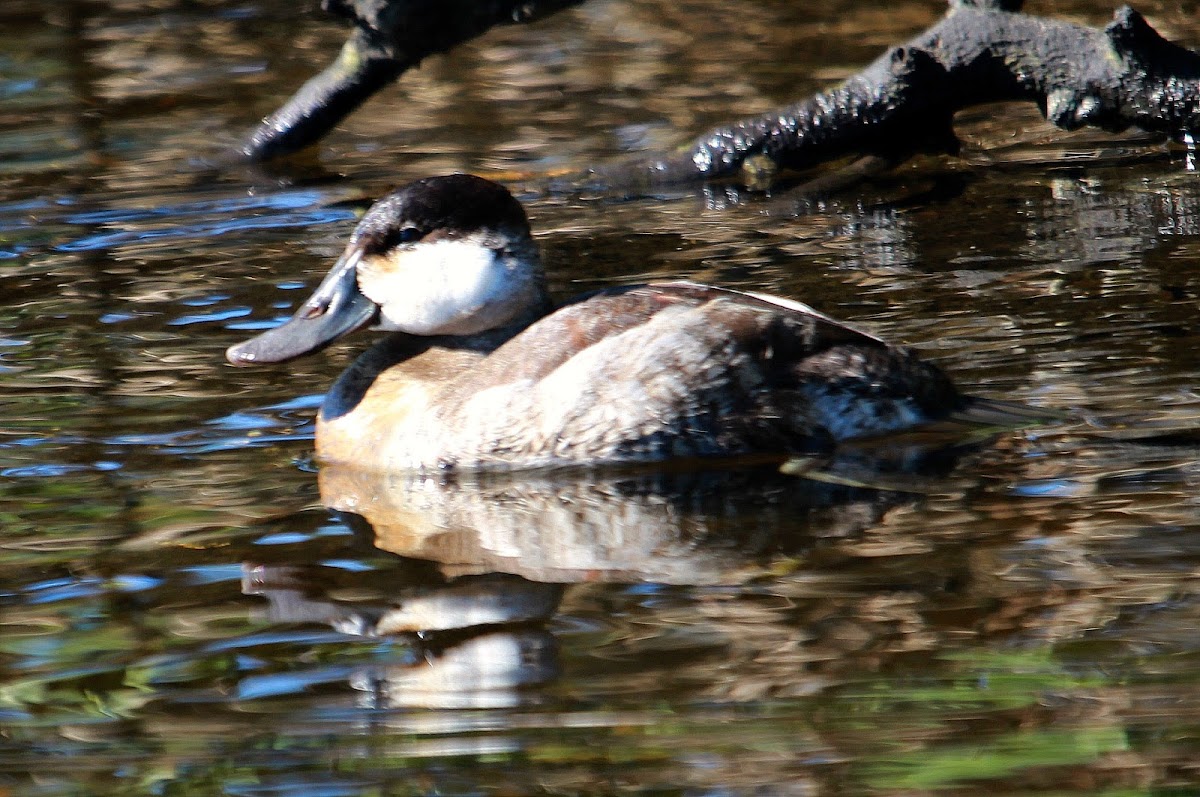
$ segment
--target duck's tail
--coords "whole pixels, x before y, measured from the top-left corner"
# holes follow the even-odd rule
[[[1036,427],[1067,420],[1070,416],[1062,412],[1015,402],[973,397],[966,397],[959,408],[945,416],[900,432],[892,432],[844,441],[842,448],[870,449],[880,445],[893,448],[905,444],[928,449],[971,446],[1005,432]]]
[[[975,397],[966,397],[963,406],[946,417],[946,421],[1000,431],[1010,429],[1038,426],[1068,419],[1069,415],[1061,411],[1015,402]]]

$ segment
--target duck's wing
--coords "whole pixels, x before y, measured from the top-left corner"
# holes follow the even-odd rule
[[[467,379],[476,389],[521,379],[539,379],[585,350],[649,324],[654,328],[649,334],[662,335],[670,331],[671,319],[690,309],[689,323],[709,315],[720,331],[733,340],[753,346],[758,337],[765,346],[767,337],[785,332],[790,356],[801,358],[814,355],[836,346],[851,345],[884,349],[893,348],[882,339],[823,314],[802,303],[777,297],[681,281],[602,289],[576,298],[543,318],[493,352]]]
[[[720,297],[787,315],[795,319],[805,319],[812,325],[813,345],[817,349],[835,345],[848,344],[890,346],[885,340],[854,326],[828,316],[801,302],[771,295],[754,292],[746,292],[683,281],[678,281],[649,286],[683,294],[704,297],[711,299]]]
[[[939,408],[958,406],[957,392],[941,372],[902,349],[792,302],[687,283],[665,283],[602,291],[562,308],[508,341],[446,387],[437,402],[444,426],[463,442],[446,441],[460,462],[505,460],[532,462],[627,460],[829,449],[837,439],[906,426]]]

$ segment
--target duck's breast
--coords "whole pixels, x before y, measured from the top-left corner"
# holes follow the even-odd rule
[[[381,341],[359,357],[335,382],[329,391],[318,415],[316,433],[316,453],[319,461],[346,465],[369,470],[414,470],[437,465],[446,435],[440,429],[435,410],[439,396],[446,385],[478,365],[487,356],[487,349],[438,346],[433,340],[395,334]]]

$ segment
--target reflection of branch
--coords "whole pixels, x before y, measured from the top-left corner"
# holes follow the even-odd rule
[[[584,0],[395,0],[322,0],[323,9],[352,20],[355,28],[334,63],[304,85],[284,106],[265,120],[241,149],[245,156],[254,160],[264,160],[297,151],[314,143],[373,94],[430,55],[446,51],[500,24],[534,21]]]

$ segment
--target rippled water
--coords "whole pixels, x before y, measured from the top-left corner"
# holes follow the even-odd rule
[[[1200,594],[1200,399],[1197,395],[1200,186],[1180,150],[1134,136],[1062,135],[1009,106],[963,114],[964,157],[924,160],[794,217],[791,203],[714,188],[644,197],[547,191],[541,177],[679,144],[708,125],[774,106],[833,82],[938,17],[940,4],[594,0],[532,29],[504,29],[421,68],[375,99],[321,145],[319,160],[262,170],[208,168],[213,153],[233,143],[334,53],[344,33],[306,2],[39,2],[11,0],[0,7],[0,271],[5,289],[0,328],[0,794],[421,794],[648,792],[699,794],[918,793],[1179,794],[1196,792]],[[288,314],[336,255],[365,199],[407,179],[461,168],[503,178],[525,199],[560,294],[652,277],[684,276],[787,295],[921,348],[970,392],[1063,411],[1066,420],[925,461],[918,470],[862,474],[852,458],[811,480],[773,473],[629,473],[449,482],[394,477],[382,483],[311,465],[312,417],[323,391],[363,340],[281,368],[230,369],[221,351]],[[1200,46],[1200,27],[1182,5],[1141,7],[1168,36]],[[1032,9],[1104,25],[1109,7],[1082,3]]]

